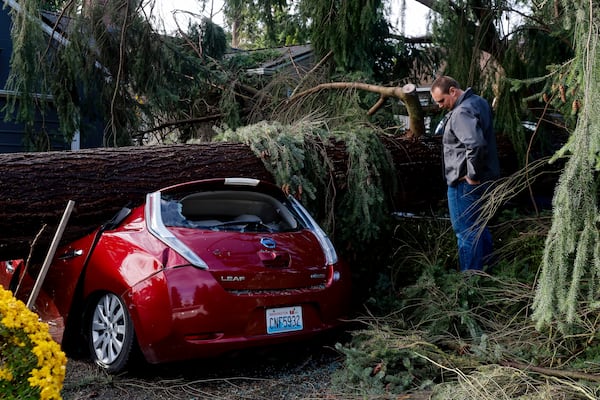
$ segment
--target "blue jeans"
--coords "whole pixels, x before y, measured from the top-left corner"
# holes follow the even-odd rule
[[[457,239],[460,267],[461,271],[470,270],[482,270],[484,266],[489,262],[489,258],[493,250],[493,246],[491,234],[489,230],[478,218],[481,212],[481,197],[488,185],[484,184],[478,185],[470,185],[465,181],[461,181],[455,186],[448,186],[448,190],[447,194],[449,211],[453,229],[456,235]]]

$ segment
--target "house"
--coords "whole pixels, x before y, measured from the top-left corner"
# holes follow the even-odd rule
[[[11,28],[12,22],[11,11],[21,12],[19,4],[13,0],[2,0],[0,4],[0,153],[31,151],[60,150],[75,150],[81,148],[100,147],[102,143],[102,127],[98,127],[99,133],[86,135],[82,140],[78,132],[74,132],[74,141],[66,142],[59,128],[59,119],[51,96],[37,92],[33,95],[48,103],[44,113],[37,113],[33,128],[34,132],[39,133],[34,137],[42,139],[35,142],[27,141],[26,128],[24,124],[6,120],[6,106],[9,96],[17,96],[21,94],[11,92],[5,89],[9,74],[10,62],[13,46],[11,35]],[[44,13],[39,23],[45,33],[52,36],[54,41],[60,45],[66,45],[69,41],[52,28],[57,17],[50,13]]]
[[[260,65],[259,67],[247,70],[248,74],[267,76],[268,77],[280,72],[294,73],[300,75],[302,75],[312,68],[315,62],[314,57],[314,52],[311,45],[296,45],[292,46],[280,47],[272,49],[280,54],[277,58],[268,61]]]

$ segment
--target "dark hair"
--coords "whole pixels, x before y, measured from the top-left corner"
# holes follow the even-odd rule
[[[438,76],[434,81],[431,86],[431,90],[432,90],[437,87],[440,89],[443,94],[448,94],[449,92],[450,87],[455,87],[456,89],[460,89],[460,86],[458,82],[453,78],[449,76]]]

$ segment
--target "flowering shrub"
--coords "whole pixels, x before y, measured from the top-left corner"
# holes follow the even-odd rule
[[[47,324],[39,321],[38,316],[27,308],[25,304],[14,297],[11,292],[0,288],[0,399],[61,399],[61,391],[65,375],[67,358],[58,345],[51,337]]]

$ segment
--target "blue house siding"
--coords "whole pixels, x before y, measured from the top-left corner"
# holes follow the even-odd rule
[[[9,73],[10,59],[13,48],[10,32],[11,26],[10,8],[0,1],[0,153],[19,152],[35,150],[27,147],[24,141],[25,133],[25,125],[5,120],[5,114],[2,110],[6,107],[8,93],[5,89]],[[66,150],[71,149],[71,143],[65,142],[59,128],[59,118],[53,106],[49,103],[44,116],[37,114],[33,129],[35,133],[44,133],[50,143],[49,150]],[[85,121],[86,131],[80,141],[80,148],[101,147],[103,127],[101,122],[95,122]]]
[[[44,148],[50,150],[64,150],[71,149],[71,144],[66,142],[59,129],[59,121],[57,116],[55,110],[50,107],[46,111],[45,117],[38,115],[34,123],[33,129],[39,133],[44,134],[39,136],[45,136],[49,142],[49,148]],[[10,153],[28,151],[34,150],[24,142],[25,125],[21,123],[7,122],[2,119],[0,122],[0,153]],[[6,105],[6,97],[0,97],[0,110]],[[4,118],[4,113],[1,117]]]
[[[12,41],[10,36],[11,22],[10,16],[8,14],[8,9],[5,8],[3,3],[0,3],[0,88],[4,88],[8,75],[8,71],[10,56],[12,53]]]

